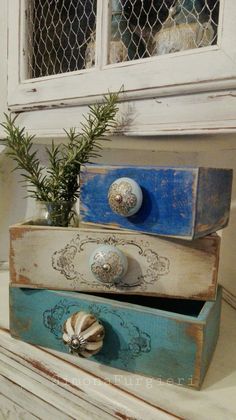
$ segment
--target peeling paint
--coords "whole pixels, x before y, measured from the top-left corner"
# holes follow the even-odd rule
[[[195,366],[194,374],[192,380],[192,386],[200,387],[201,383],[201,367],[202,361],[203,341],[203,326],[200,324],[192,324],[187,326],[186,330],[186,334],[192,338],[195,342],[197,347],[196,351]]]
[[[138,420],[137,417],[133,417],[127,416],[127,415],[117,411],[115,411],[114,414],[116,416],[122,420]]]

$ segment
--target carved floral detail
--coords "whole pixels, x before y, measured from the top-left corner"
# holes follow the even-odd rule
[[[132,192],[132,187],[130,183],[125,181],[121,181],[120,183],[116,182],[113,183],[109,189],[108,196],[109,205],[114,212],[124,216],[128,216],[131,210],[135,207],[137,203],[137,199],[136,195]]]
[[[60,250],[54,252],[52,256],[52,267],[63,275],[64,275],[66,279],[72,282],[72,287],[77,288],[78,284],[88,284],[88,281],[85,275],[80,271],[79,266],[75,266],[74,259],[81,254],[81,257],[86,246],[92,243],[96,245],[107,245],[131,247],[135,247],[140,258],[145,258],[147,267],[146,270],[138,275],[136,281],[130,285],[126,279],[126,274],[119,282],[119,288],[120,290],[139,286],[143,291],[147,288],[149,284],[153,284],[159,280],[161,276],[168,275],[170,267],[170,262],[168,258],[164,256],[161,256],[150,248],[150,243],[145,240],[128,240],[120,238],[115,235],[103,236],[95,238],[88,235],[83,239],[80,238],[80,234],[77,234],[65,247]],[[117,290],[117,285],[108,282],[106,283],[99,283],[95,280],[90,282],[90,285],[95,289],[101,289],[115,291]]]
[[[115,252],[112,251],[106,252],[100,250],[94,255],[93,260],[94,261],[91,266],[91,270],[95,276],[97,278],[101,281],[105,283],[113,283],[115,278],[120,280],[124,272],[124,266],[119,255]],[[106,266],[107,270],[103,268]]]
[[[64,299],[65,300],[60,300],[54,307],[43,312],[43,323],[45,327],[49,329],[52,334],[58,339],[61,339],[62,335],[62,322],[67,314],[69,316],[73,307],[73,309],[78,306],[75,304],[69,303]]]
[[[109,334],[106,328],[107,323],[103,319],[105,313],[111,321],[109,328],[112,335],[112,320],[116,319],[116,324],[118,321],[119,329],[122,335],[122,330],[125,330],[127,336],[128,334],[128,340],[122,341],[120,342],[120,346],[117,350],[119,359],[124,367],[129,366],[130,360],[134,360],[139,357],[144,353],[149,353],[151,350],[151,336],[132,322],[126,321],[117,309],[111,309],[107,306],[95,304],[90,304],[86,311],[93,315],[95,318],[100,319],[105,328],[105,337]],[[64,299],[58,302],[54,307],[46,310],[43,314],[43,323],[46,328],[50,330],[50,333],[54,335],[57,340],[61,340],[63,343],[63,328],[65,319],[72,315],[79,310],[81,310],[80,303],[69,302]],[[110,353],[109,346],[106,348],[105,342],[103,347],[99,352],[98,356],[99,360],[109,362]]]
[[[128,334],[129,339],[127,343],[122,344],[121,348],[119,350],[119,358],[121,359],[124,366],[128,366],[129,362],[139,357],[144,353],[149,353],[151,350],[151,336],[143,330],[130,321],[126,321],[116,309],[110,310],[106,307],[102,307],[96,304],[92,304],[89,309],[95,316],[101,318],[103,314],[111,314],[117,318],[121,329],[125,329]],[[104,347],[104,354],[106,349]]]

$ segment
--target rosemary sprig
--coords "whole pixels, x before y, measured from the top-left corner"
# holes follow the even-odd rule
[[[21,174],[28,188],[28,195],[40,201],[50,202],[73,201],[79,196],[79,191],[78,176],[80,172],[81,164],[90,163],[95,158],[100,157],[101,141],[108,139],[104,136],[115,126],[115,120],[118,109],[117,102],[119,93],[115,94],[110,93],[105,96],[102,104],[97,104],[90,106],[88,115],[84,116],[84,120],[81,125],[81,131],[79,134],[74,127],[64,133],[68,139],[66,143],[56,146],[52,140],[51,147],[46,147],[46,152],[48,156],[49,164],[47,168],[42,166],[36,152],[32,150],[34,136],[27,133],[24,128],[19,128],[16,124],[16,117],[13,118],[5,114],[6,121],[1,124],[6,132],[5,144],[9,147],[7,153],[16,163],[15,169],[23,171]]]

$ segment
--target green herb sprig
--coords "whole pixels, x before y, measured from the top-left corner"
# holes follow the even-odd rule
[[[104,97],[103,103],[90,106],[88,114],[81,124],[81,132],[77,132],[75,128],[71,128],[68,132],[64,129],[68,142],[55,146],[53,139],[50,148],[46,146],[46,151],[49,160],[49,164],[47,168],[42,166],[37,155],[37,151],[33,151],[34,135],[29,135],[25,130],[25,128],[21,128],[16,125],[16,117],[13,118],[5,114],[6,121],[2,124],[6,134],[5,143],[8,148],[7,154],[13,159],[16,164],[15,169],[20,170],[28,189],[28,195],[40,201],[50,202],[75,201],[79,195],[79,191],[78,176],[80,172],[81,165],[88,163],[100,156],[101,144],[101,140],[108,140],[105,135],[115,126],[116,122],[115,118],[118,111],[117,104],[119,93],[110,93]]]

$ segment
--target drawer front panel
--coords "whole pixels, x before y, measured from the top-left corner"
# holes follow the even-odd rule
[[[94,315],[101,322],[105,329],[105,335],[102,350],[90,359],[116,368],[151,376],[158,377],[189,386],[199,386],[205,373],[201,357],[204,344],[204,329],[207,322],[208,311],[220,312],[220,296],[216,303],[208,303],[207,313],[202,320],[200,316],[189,316],[158,310],[77,293],[61,292],[42,290],[23,289],[11,287],[10,296],[10,324],[11,334],[15,337],[34,344],[52,348],[56,350],[68,353],[68,347],[62,342],[62,333],[64,322],[74,313],[78,311],[84,311]]]
[[[220,238],[215,235],[196,240],[190,243],[182,240],[172,240],[136,233],[122,231],[87,229],[53,228],[19,225],[11,228],[11,251],[10,266],[11,282],[22,287],[35,287],[93,292],[123,293],[173,297],[210,300],[215,299],[217,284],[218,261]],[[114,247],[123,253],[126,258],[128,266],[125,274],[118,282],[104,283],[98,280],[91,271],[91,256],[98,247],[105,245]]]
[[[84,223],[92,223],[106,225],[155,234],[179,237],[186,239],[203,236],[225,226],[228,223],[232,180],[232,171],[219,169],[203,168],[123,167],[101,166],[95,165],[86,167],[81,174],[81,218]],[[110,186],[116,181],[117,200],[119,200],[120,186],[118,180],[123,177],[132,178],[141,188],[143,199],[142,204],[137,213],[128,217],[116,213],[109,202]],[[131,188],[131,199],[135,198]]]
[[[194,223],[194,213],[197,184],[197,170],[185,170],[161,169],[159,170],[146,168],[129,168],[97,167],[88,167],[81,175],[81,200],[80,211],[83,222],[100,223],[128,229],[136,230],[164,235],[191,237]],[[143,197],[143,203],[137,214],[127,218],[114,213],[111,209],[108,202],[108,195],[109,189],[112,183],[122,177],[129,177],[138,183],[142,189]]]

